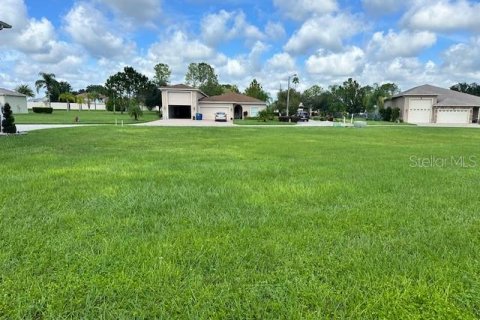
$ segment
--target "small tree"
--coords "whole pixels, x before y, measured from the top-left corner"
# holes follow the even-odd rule
[[[130,107],[129,106],[128,112],[130,116],[131,117],[133,117],[137,122],[138,118],[139,118],[143,116],[143,112],[138,104],[135,104]]]
[[[6,103],[3,108],[3,119],[1,124],[3,133],[16,133],[17,131],[15,124],[15,120],[13,116],[13,113],[9,104],[10,103]]]

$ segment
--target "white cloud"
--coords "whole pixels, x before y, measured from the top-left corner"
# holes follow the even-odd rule
[[[334,0],[299,0],[295,1],[289,0],[274,0],[274,5],[279,9],[281,13],[290,18],[300,21],[312,15],[319,15],[336,11],[338,8],[337,2]]]
[[[321,17],[315,17],[308,20],[303,24],[299,30],[295,32],[284,47],[285,51],[295,54],[305,54],[313,50],[324,49],[335,50],[339,50],[342,48],[343,40],[352,36],[357,33],[361,32],[363,27],[356,17],[345,14],[340,14],[336,15],[325,15]]]
[[[265,32],[269,39],[274,41],[277,40],[284,38],[286,34],[286,32],[282,24],[280,23],[276,23],[269,21],[266,26],[265,28]]]
[[[315,55],[309,57],[306,62],[306,67],[308,73],[315,74],[319,74],[325,76],[353,76],[361,71],[365,63],[365,54],[363,50],[354,46],[346,49],[340,53],[334,53],[321,50]]]
[[[161,12],[161,0],[97,0],[99,3],[108,5],[111,8],[118,14],[124,17],[133,19],[135,22],[140,23],[150,22],[159,16]]]
[[[135,45],[127,41],[118,34],[107,30],[119,30],[108,23],[107,18],[97,9],[91,5],[86,3],[77,3],[68,13],[65,18],[65,29],[75,42],[81,45],[92,55],[96,57],[116,57],[129,55],[134,51]]]
[[[376,32],[368,45],[368,52],[377,59],[384,60],[399,57],[411,57],[416,55],[435,44],[437,39],[435,34],[427,31],[411,32],[403,30],[399,33],[394,32],[393,30],[389,30],[388,33],[380,32]]]
[[[417,1],[417,5],[413,6],[403,17],[403,23],[410,28],[420,30],[425,30],[445,32],[449,32],[461,30],[480,31],[480,3],[476,2],[472,3],[465,0],[452,1],[446,0],[438,1]]]
[[[231,12],[222,10],[217,13],[207,15],[202,19],[201,26],[202,37],[208,45],[215,46],[221,43],[232,40],[236,38],[245,38],[249,44],[253,43],[257,40],[261,40],[265,38],[265,35],[255,26],[250,24],[246,21],[246,17],[244,11],[233,11]]]
[[[461,43],[453,45],[442,54],[444,62],[443,68],[450,74],[465,78],[476,79],[480,78],[480,60],[478,54],[480,51],[480,37],[476,37],[471,39],[468,43]]]
[[[383,15],[392,13],[397,11],[402,8],[405,4],[405,2],[404,1],[392,0],[362,0],[362,4],[364,8],[368,13],[376,15]]]
[[[266,64],[268,68],[274,71],[293,72],[295,71],[295,60],[288,53],[282,52],[284,53],[278,53],[274,55],[268,60]]]
[[[0,42],[0,47],[11,48],[18,50],[25,53],[46,53],[50,51],[52,46],[52,42],[56,40],[56,32],[51,22],[45,18],[41,18],[40,20],[28,18],[26,7],[23,1],[13,0],[5,0],[0,11],[0,20],[7,22],[13,26],[13,28],[2,31],[2,38]]]

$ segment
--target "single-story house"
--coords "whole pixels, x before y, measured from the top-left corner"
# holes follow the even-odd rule
[[[179,84],[160,88],[162,92],[162,109],[163,119],[195,119],[197,113],[202,114],[202,118],[206,120],[215,120],[215,112],[226,112],[228,120],[241,119],[248,117],[253,117],[257,116],[259,111],[264,110],[267,106],[266,102],[241,94],[231,92],[216,96],[208,96],[200,90],[183,84]]]
[[[28,113],[27,104],[27,96],[22,94],[15,91],[0,88],[0,107],[3,107],[8,102],[11,107],[11,111],[12,109],[13,114],[24,113]]]
[[[465,124],[478,123],[479,119],[480,97],[447,89],[442,88],[429,85],[422,85],[396,95],[385,101],[385,107],[398,107],[400,110],[400,116],[406,123],[421,124],[435,123],[442,124]]]

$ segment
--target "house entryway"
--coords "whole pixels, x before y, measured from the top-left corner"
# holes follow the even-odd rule
[[[474,123],[480,123],[480,114],[479,109],[480,109],[479,107],[475,107],[473,110],[473,114],[472,121]]]
[[[234,110],[234,119],[239,119],[239,120],[243,119],[243,107],[240,105],[235,105]]]

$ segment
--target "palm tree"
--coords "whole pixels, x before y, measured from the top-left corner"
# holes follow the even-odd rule
[[[94,107],[96,111],[97,109],[97,101],[100,97],[100,94],[96,91],[91,91],[93,92],[88,92],[87,96],[89,100],[91,99],[94,103]]]
[[[34,97],[35,95],[33,91],[29,86],[28,84],[20,84],[22,85],[18,85],[15,89],[16,92],[26,95],[28,97]]]
[[[76,97],[76,101],[79,106],[79,111],[82,111],[83,105],[85,102],[85,98],[83,96],[79,95],[77,96]]]
[[[59,95],[59,100],[67,102],[67,111],[70,111],[70,103],[76,101],[76,97],[70,92],[65,92]]]
[[[39,75],[42,78],[35,82],[35,86],[38,94],[40,89],[44,89],[46,90],[47,98],[48,96],[49,105],[51,108],[50,100],[50,96],[57,82],[55,79],[55,74],[51,73],[48,73],[40,72]]]

